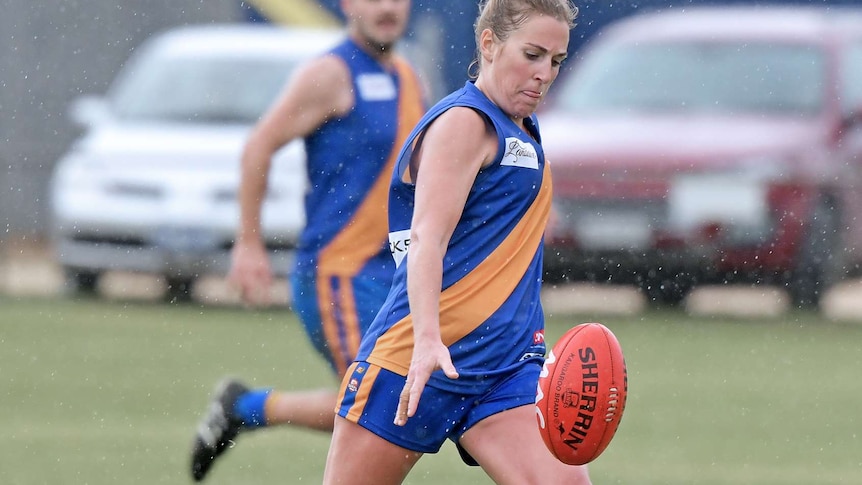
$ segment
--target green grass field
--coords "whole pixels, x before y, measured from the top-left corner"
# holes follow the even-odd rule
[[[282,310],[258,312],[215,307],[161,305],[90,300],[0,299],[0,482],[7,484],[189,484],[188,453],[193,430],[216,381],[227,373],[243,377],[256,384],[292,389],[335,383],[312,352],[294,316]],[[572,324],[600,320],[616,333],[626,355],[629,373],[629,402],[620,428],[608,450],[590,466],[594,484],[862,484],[862,326],[830,323],[808,313],[766,321],[698,319],[668,310],[635,317],[551,316],[548,326],[548,341],[554,341]],[[328,442],[328,435],[282,428],[240,436],[239,445],[218,463],[207,483],[320,483]],[[425,456],[407,482],[411,484],[490,484],[480,470],[461,465],[453,446],[447,444],[440,454]]]

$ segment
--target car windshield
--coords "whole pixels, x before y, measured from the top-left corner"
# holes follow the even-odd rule
[[[110,97],[112,110],[118,118],[130,121],[174,121],[204,123],[254,123],[278,94],[293,66],[293,61],[285,58],[218,58],[210,57],[188,58],[161,58],[150,56],[133,65],[114,88]]]
[[[819,111],[823,102],[825,63],[824,52],[810,45],[745,42],[733,43],[707,42],[637,44],[617,45],[593,51],[560,91],[560,102],[564,109],[580,112],[627,112],[650,111],[685,113],[700,112],[790,114],[813,114]]]

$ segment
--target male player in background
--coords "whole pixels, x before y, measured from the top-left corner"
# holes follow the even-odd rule
[[[246,304],[265,305],[273,277],[261,230],[261,210],[273,154],[296,137],[305,140],[309,188],[305,197],[306,225],[299,240],[290,280],[293,306],[316,350],[328,361],[339,380],[356,354],[361,337],[387,296],[395,266],[388,247],[388,185],[397,152],[425,109],[423,93],[414,70],[393,50],[406,29],[411,0],[340,0],[347,23],[347,38],[327,53],[301,67],[275,103],[252,130],[243,151],[239,199],[241,220],[232,254],[229,282],[238,287]],[[195,435],[190,467],[194,480],[203,480],[213,463],[241,432],[265,426],[287,424],[325,431],[332,431],[337,388],[284,392],[268,388],[251,389],[238,380],[226,379],[219,385]]]

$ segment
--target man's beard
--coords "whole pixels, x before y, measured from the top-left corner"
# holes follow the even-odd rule
[[[376,52],[381,53],[386,53],[390,52],[394,49],[395,43],[391,42],[378,42],[370,38],[366,39],[366,43],[370,49]]]

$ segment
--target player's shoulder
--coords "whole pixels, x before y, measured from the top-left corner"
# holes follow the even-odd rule
[[[455,105],[442,112],[437,118],[430,122],[428,130],[443,134],[445,139],[461,139],[468,140],[469,144],[477,148],[482,144],[478,142],[487,140],[492,141],[496,140],[493,129],[487,116],[483,113],[470,106]]]
[[[349,87],[351,83],[350,78],[350,71],[343,59],[336,55],[329,53],[310,60],[297,70],[296,76],[295,80],[301,84],[310,84],[323,88],[328,88]]]
[[[475,107],[467,105],[460,105],[456,104],[443,111],[435,121],[435,123],[443,122],[449,125],[452,130],[459,131],[465,130],[470,131],[483,131],[487,122],[487,115],[479,110]]]
[[[455,151],[467,159],[475,160],[483,166],[486,166],[492,162],[497,151],[497,136],[493,126],[487,117],[472,107],[468,106],[455,105],[447,109],[431,121],[425,129],[426,133],[424,146],[435,145],[449,151]]]

